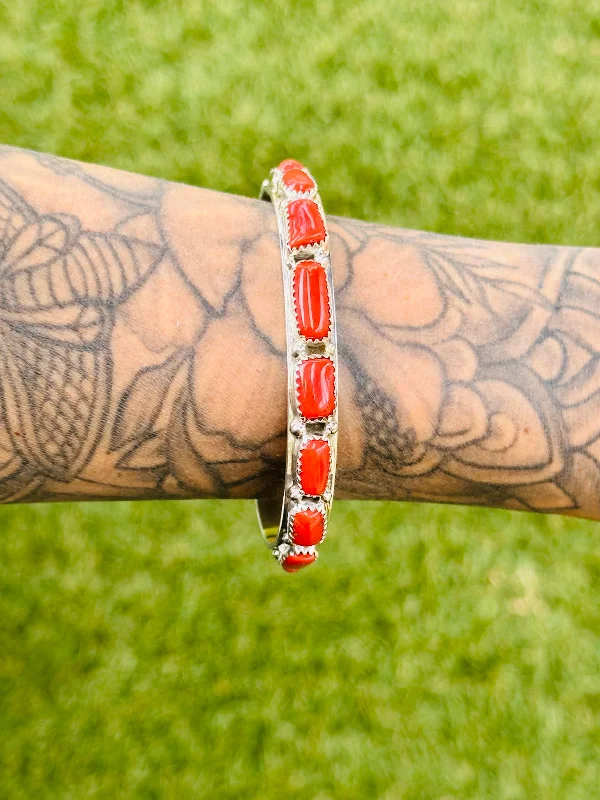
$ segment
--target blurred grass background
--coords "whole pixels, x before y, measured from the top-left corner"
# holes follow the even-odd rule
[[[380,503],[336,503],[326,555],[314,570],[289,578],[278,572],[261,543],[251,503],[236,502],[90,504],[3,508],[0,541],[0,798],[24,798],[301,798],[574,799],[600,798],[600,527],[588,522],[496,511]],[[526,241],[598,245],[600,204],[600,2],[503,0],[310,2],[42,0],[0,1],[0,141],[252,196],[269,167],[287,154],[307,160],[319,178],[329,212],[449,233]]]

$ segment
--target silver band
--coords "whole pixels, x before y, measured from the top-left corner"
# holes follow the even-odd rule
[[[266,542],[281,565],[288,571],[294,571],[315,560],[317,556],[316,544],[298,544],[298,539],[308,542],[315,532],[307,533],[307,526],[316,521],[315,531],[322,524],[322,541],[327,529],[327,523],[333,500],[337,447],[338,411],[337,395],[338,367],[335,310],[330,250],[323,208],[316,183],[306,168],[296,162],[287,161],[272,170],[268,179],[263,182],[260,197],[272,202],[278,223],[284,291],[288,382],[288,422],[286,466],[283,500],[262,498],[257,501],[258,518]],[[317,270],[322,291],[325,283],[329,312],[327,332],[319,338],[309,338],[301,333],[296,299],[301,278],[294,273],[300,270]],[[301,376],[307,373],[314,375],[317,368],[324,370],[317,375],[333,376],[333,409],[326,416],[316,418],[303,411],[299,386],[303,386]],[[317,206],[324,234],[319,241],[309,241],[293,247],[294,239],[290,239],[290,217],[301,204],[292,201],[311,200]],[[319,453],[320,494],[307,494],[308,471],[302,472],[302,463],[310,463],[314,472],[315,453]],[[323,470],[327,452],[329,457],[327,480],[323,486]],[[311,359],[318,359],[311,374],[307,365]],[[296,183],[289,179],[291,169],[300,180]],[[327,358],[332,362],[333,370],[325,362]],[[314,205],[305,203],[316,213]],[[311,485],[318,486],[317,479]]]

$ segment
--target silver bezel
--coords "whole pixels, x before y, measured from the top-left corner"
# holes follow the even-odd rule
[[[338,401],[337,394],[337,373],[336,364],[332,355],[319,352],[310,352],[302,353],[295,357],[292,355],[294,366],[294,372],[293,376],[294,382],[295,408],[297,416],[304,421],[305,425],[324,423],[330,422],[336,413]],[[334,408],[331,414],[322,417],[314,418],[310,418],[302,417],[299,410],[299,386],[297,378],[299,369],[302,364],[306,362],[317,358],[330,360],[334,368]]]
[[[262,500],[257,501],[258,518],[267,544],[280,564],[290,552],[298,553],[317,552],[313,546],[308,548],[293,544],[291,540],[291,527],[294,514],[301,509],[316,508],[324,515],[324,540],[333,499],[337,453],[338,405],[338,385],[339,377],[337,349],[336,321],[332,270],[326,219],[314,176],[305,169],[315,183],[315,188],[307,192],[297,192],[287,188],[282,181],[282,172],[276,167],[263,183],[260,197],[272,201],[278,224],[284,293],[288,384],[288,424],[285,487],[280,516],[277,524],[271,504]],[[330,316],[330,327],[327,336],[319,340],[308,339],[300,334],[297,327],[293,280],[296,265],[303,260],[314,260],[321,264],[325,270]],[[304,419],[299,412],[296,380],[297,368],[302,361],[318,357],[330,358],[334,366],[334,409],[331,415],[317,419]],[[302,446],[311,439],[328,440],[330,447],[330,469],[326,488],[321,496],[303,495],[299,478],[299,453]],[[287,205],[295,199],[311,199],[317,204],[325,226],[325,239],[319,243],[291,249],[288,245],[289,235]]]
[[[297,328],[297,311],[296,300],[294,290],[294,286],[295,268],[300,264],[309,260],[319,264],[324,270],[327,276],[327,267],[329,264],[329,258],[325,264],[320,260],[321,253],[318,258],[303,258],[295,263],[292,273],[292,302],[295,322]],[[331,301],[329,287],[329,282],[327,282],[327,301],[329,309],[329,328],[325,338],[330,339],[333,316],[331,312]],[[306,343],[310,346],[319,344],[324,340],[310,338],[305,336],[298,331],[298,335],[302,341]]]
[[[296,479],[301,492],[302,492],[301,483],[301,454],[304,447],[311,441],[325,441],[329,443],[329,437],[327,436],[317,434],[313,435],[304,434],[298,448],[298,454],[296,464]],[[330,496],[332,494],[330,486],[332,472],[331,465],[331,443],[330,446],[328,472],[328,480],[324,491],[321,495],[303,494],[304,497],[309,498],[319,497],[322,498],[326,495]]]
[[[310,553],[314,552],[316,547],[322,543],[326,537],[327,532],[328,514],[325,504],[322,500],[317,500],[308,497],[295,504],[288,516],[288,522],[287,529],[283,538],[284,541],[294,546],[295,551],[299,553]],[[292,533],[294,517],[299,512],[305,510],[314,510],[318,511],[323,515],[324,521],[323,535],[319,541],[314,545],[303,546],[294,544]]]

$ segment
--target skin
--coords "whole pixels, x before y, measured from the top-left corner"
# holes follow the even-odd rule
[[[0,498],[3,502],[107,498],[227,497],[250,498],[273,493],[283,473],[286,432],[286,374],[283,299],[275,216],[269,204],[11,148],[0,148]],[[470,504],[600,517],[600,249],[500,243],[436,235],[329,217],[336,299],[340,364],[339,387],[340,428],[336,496]]]

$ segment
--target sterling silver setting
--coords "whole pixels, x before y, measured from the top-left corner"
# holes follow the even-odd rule
[[[304,192],[293,191],[283,183],[283,170],[276,166],[261,186],[260,198],[272,202],[278,225],[284,293],[288,382],[287,390],[288,424],[286,464],[282,498],[262,498],[257,501],[258,518],[266,543],[279,563],[286,568],[286,559],[290,556],[319,556],[315,545],[303,546],[292,542],[292,527],[295,515],[300,511],[318,510],[323,516],[323,541],[333,500],[336,468],[338,420],[338,360],[332,268],[326,220],[316,182],[305,166],[301,168],[314,181],[314,188]],[[329,306],[329,329],[326,336],[317,340],[306,338],[298,330],[293,284],[295,270],[298,263],[306,260],[314,261],[322,265],[326,278],[327,299]],[[334,409],[330,415],[316,419],[305,418],[300,414],[297,386],[297,371],[300,364],[310,358],[330,358],[334,369]],[[294,248],[290,248],[290,231],[287,208],[290,201],[307,198],[317,204],[325,229],[325,237],[319,242]],[[313,439],[328,441],[329,447],[329,468],[326,486],[321,495],[309,495],[302,492],[299,455],[302,447]]]

